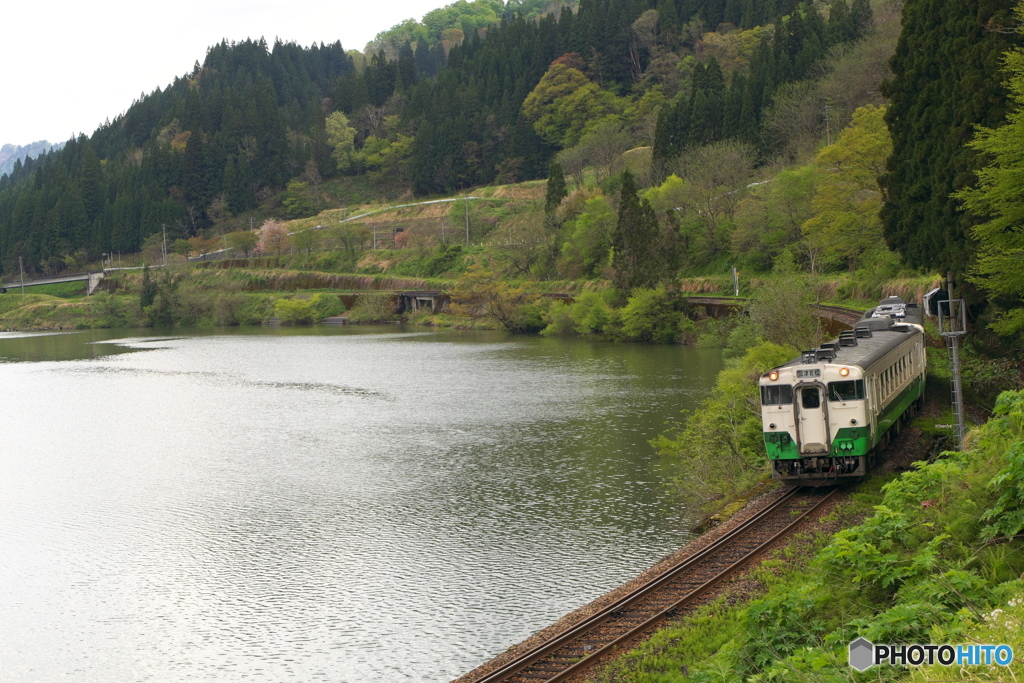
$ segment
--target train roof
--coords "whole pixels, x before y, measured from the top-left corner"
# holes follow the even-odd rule
[[[819,348],[806,351],[799,357],[781,366],[786,367],[822,362],[850,365],[866,368],[878,362],[895,347],[916,333],[921,334],[922,310],[915,304],[909,304],[897,297],[889,297],[867,311],[851,330],[841,333],[839,338],[823,344]]]

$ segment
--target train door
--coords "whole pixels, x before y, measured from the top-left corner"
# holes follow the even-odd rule
[[[798,387],[799,420],[798,424],[801,454],[827,454],[829,450],[828,425],[823,388],[817,384]]]

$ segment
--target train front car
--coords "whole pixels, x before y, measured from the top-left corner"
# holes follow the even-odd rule
[[[867,312],[852,330],[843,332],[838,339],[802,353],[800,357],[761,376],[760,380],[761,406],[765,444],[774,479],[797,483],[827,483],[831,480],[862,478],[867,475],[874,454],[920,402],[923,391],[925,355],[920,308],[892,296]]]

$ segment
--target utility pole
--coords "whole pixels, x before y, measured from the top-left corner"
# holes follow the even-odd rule
[[[23,261],[23,257],[19,255],[19,264],[21,284],[21,291],[23,298],[25,294],[24,291],[24,280]]]
[[[469,247],[470,243],[470,227],[469,220],[468,201],[468,196],[465,200],[465,211],[466,233],[466,246]]]
[[[163,265],[166,266],[167,264],[167,248],[166,229],[166,225],[162,223],[163,241],[162,247]]]
[[[830,123],[830,105],[826,104],[824,107],[826,122],[827,144],[831,146]]]
[[[958,447],[962,447],[966,431],[961,376],[961,364],[959,354],[959,338],[966,335],[966,313],[964,299],[953,300],[953,276],[952,271],[947,271],[947,290],[949,298],[947,302],[938,302],[939,333],[946,339],[952,371],[952,394],[951,407],[956,422]]]
[[[441,219],[441,227],[442,245],[446,245],[445,228],[445,222],[443,216]]]

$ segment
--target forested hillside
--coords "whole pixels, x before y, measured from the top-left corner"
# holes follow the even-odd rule
[[[872,23],[868,0],[818,2],[791,0],[584,0],[575,13],[571,6],[524,3],[505,6],[496,25],[496,5],[460,2],[408,29],[407,40],[393,50],[401,26],[382,34],[379,51],[371,54],[347,53],[339,43],[308,47],[255,40],[213,46],[191,72],[144,97],[91,136],[69,141],[65,150],[22,165],[0,180],[0,263],[7,273],[22,255],[30,270],[57,271],[107,252],[133,252],[165,224],[175,237],[196,236],[230,216],[300,215],[321,205],[319,186],[326,178],[366,176],[376,186],[407,187],[421,196],[484,184],[544,178],[556,152],[577,172],[606,156],[609,137],[615,150],[652,146],[657,172],[644,183],[670,173],[673,158],[685,149],[728,138],[753,144],[756,164],[792,152],[792,135],[768,134],[766,113],[789,84],[799,83],[835,47],[857,40]],[[835,123],[841,126],[853,111],[837,111]],[[454,21],[464,28],[446,34]]]

